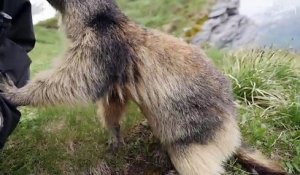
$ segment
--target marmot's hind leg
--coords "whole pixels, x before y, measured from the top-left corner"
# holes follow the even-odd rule
[[[104,127],[108,130],[111,135],[111,138],[110,145],[112,149],[116,149],[124,144],[124,141],[121,135],[120,119],[124,113],[126,106],[126,102],[123,102],[118,99],[115,99],[111,98],[107,101],[102,100],[97,103],[98,105],[98,114],[101,118],[102,123]]]

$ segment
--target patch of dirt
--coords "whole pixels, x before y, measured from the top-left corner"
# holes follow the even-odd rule
[[[154,138],[154,137],[149,127],[145,124],[140,124],[135,127],[131,134],[125,138],[125,142],[129,144],[128,153],[126,159],[127,166],[126,171],[127,169],[126,175],[139,174],[152,175],[169,174],[169,172],[174,170],[170,160],[166,152],[163,148],[158,139]]]
[[[115,152],[107,151],[105,158],[97,167],[90,168],[86,174],[91,175],[155,175],[175,175],[177,174],[167,154],[166,150],[164,150],[158,139],[154,137],[149,127],[145,123],[141,123],[134,127],[124,138],[126,145]]]

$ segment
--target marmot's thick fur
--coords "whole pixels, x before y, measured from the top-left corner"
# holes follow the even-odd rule
[[[240,132],[237,122],[230,84],[223,74],[218,71],[203,52],[198,48],[169,35],[153,30],[140,27],[130,20],[122,13],[113,0],[48,0],[62,15],[62,20],[67,36],[71,43],[62,63],[51,71],[35,78],[22,88],[18,89],[8,83],[2,83],[1,88],[7,98],[17,105],[28,105],[37,106],[44,105],[84,103],[91,101],[99,103],[106,126],[110,130],[114,137],[116,145],[121,142],[119,122],[127,102],[131,100],[138,104],[149,123],[155,135],[167,149],[171,159],[178,172],[183,175],[218,175],[224,172],[222,163],[234,155],[238,155],[246,166],[254,169],[261,175],[274,174],[285,174],[280,167],[265,159],[254,152],[250,152],[241,147],[241,139]]]

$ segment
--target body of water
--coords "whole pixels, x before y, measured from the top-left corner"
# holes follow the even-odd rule
[[[300,51],[300,0],[240,0],[241,4],[240,13],[247,16],[253,20],[256,24],[258,29],[258,33],[256,41],[259,45],[266,46],[272,46],[276,48],[283,48],[292,49]]]

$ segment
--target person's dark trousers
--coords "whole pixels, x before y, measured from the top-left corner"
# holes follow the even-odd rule
[[[33,49],[35,44],[35,39],[32,21],[32,16],[31,5],[29,0],[0,0],[0,10],[11,17],[10,26],[0,24],[0,72],[8,75],[14,82],[16,86],[20,88],[26,84],[29,78],[29,69],[31,62],[30,58],[28,57],[27,53]],[[3,126],[0,130],[0,149],[2,149],[10,136],[17,126],[20,120],[21,114],[17,109],[17,105],[16,107],[0,95],[0,115],[3,119]]]

